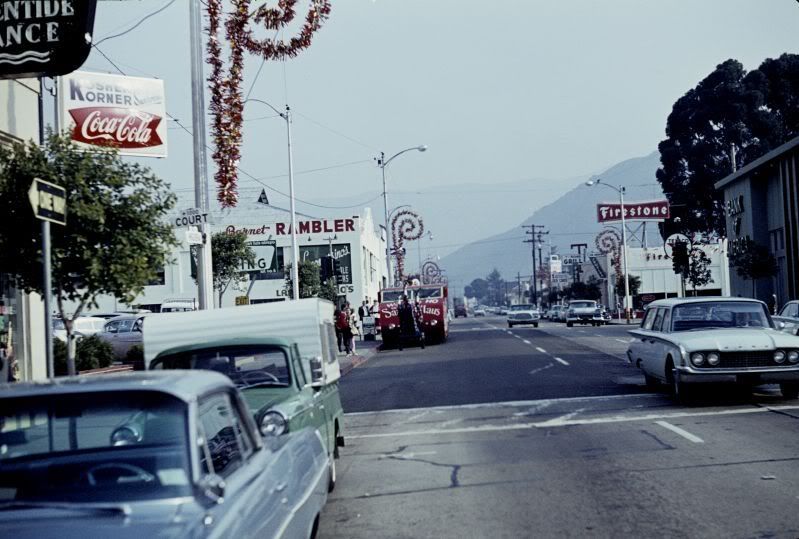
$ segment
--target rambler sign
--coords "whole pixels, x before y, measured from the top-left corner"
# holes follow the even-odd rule
[[[637,221],[646,220],[653,220],[660,221],[668,219],[670,215],[669,202],[665,201],[633,202],[624,202],[625,215],[625,219]],[[597,205],[597,217],[599,223],[613,222],[617,222],[621,221],[621,205],[618,203],[603,203]]]
[[[60,115],[63,126],[70,130],[72,140],[83,147],[98,146],[110,146],[118,148],[122,155],[142,157],[167,157],[164,84],[162,80],[85,72],[76,72],[62,78],[58,94],[60,99]]]
[[[96,0],[3,0],[0,4],[0,79],[65,75],[79,68],[88,57],[91,47],[96,4]]]

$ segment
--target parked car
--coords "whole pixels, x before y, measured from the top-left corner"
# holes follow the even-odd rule
[[[72,333],[75,338],[79,338],[96,334],[102,331],[107,319],[97,317],[80,316],[73,321]],[[59,318],[53,320],[53,333],[54,337],[66,343],[67,337],[66,327],[63,320]]]
[[[327,300],[305,299],[297,301],[234,307],[210,310],[152,315],[148,317],[144,343],[145,363],[148,369],[201,369],[217,371],[229,377],[241,392],[263,435],[276,437],[308,427],[318,430],[322,434],[330,464],[330,491],[336,484],[336,460],[344,443],[343,411],[340,398],[338,381],[340,377],[336,340],[333,324],[334,305]]]
[[[0,517],[1,535],[20,539],[112,537],[116,539],[150,537],[235,538],[264,537],[281,538],[312,537],[327,497],[328,461],[319,432],[309,428],[278,439],[263,439],[235,387],[226,377],[210,372],[160,372],[86,377],[61,378],[56,381],[0,385]]]
[[[670,386],[678,399],[685,397],[685,390],[696,384],[712,382],[734,382],[750,386],[769,383],[779,383],[784,397],[794,399],[799,395],[799,337],[779,331],[768,313],[766,305],[760,301],[738,298],[681,298],[655,301],[649,304],[640,328],[629,332],[635,339],[630,343],[627,353],[628,361],[642,370],[648,386],[655,386],[662,382]]]
[[[785,331],[795,335],[799,335],[799,301],[790,301],[782,307],[778,315],[773,317],[774,320],[783,324],[781,328]]]
[[[590,324],[593,326],[601,325],[604,321],[601,310],[596,301],[592,300],[571,300],[566,309],[566,321],[567,327],[572,327],[575,323],[584,324]]]
[[[541,317],[540,313],[535,305],[529,304],[519,304],[511,306],[507,318],[508,327],[511,328],[515,325],[519,325],[530,324],[537,328]]]
[[[120,361],[125,360],[130,349],[137,345],[142,345],[143,339],[143,325],[146,314],[128,314],[126,315],[121,315],[106,321],[102,331],[96,334],[99,338],[109,343],[113,348],[115,359]]]

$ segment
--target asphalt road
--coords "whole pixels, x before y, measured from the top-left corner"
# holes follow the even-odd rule
[[[678,406],[664,393],[647,393],[641,376],[623,360],[628,329],[621,326],[574,328],[545,323],[539,328],[515,328],[509,332],[501,318],[457,320],[448,343],[424,349],[381,352],[346,376],[341,384],[347,442],[338,465],[338,484],[322,515],[321,538],[570,537],[799,537],[799,401],[785,401],[768,386],[750,397],[720,387],[689,407]]]

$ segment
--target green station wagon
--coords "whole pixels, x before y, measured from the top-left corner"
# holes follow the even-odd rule
[[[263,436],[278,436],[310,427],[317,430],[325,442],[330,461],[330,491],[336,484],[335,460],[338,456],[338,448],[344,445],[343,415],[338,382],[340,374],[336,352],[332,304],[324,300],[310,299],[301,301],[149,316],[145,336],[145,362],[148,369],[199,369],[216,371],[228,376],[239,389]]]

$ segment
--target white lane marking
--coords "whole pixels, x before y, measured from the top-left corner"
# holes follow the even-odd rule
[[[631,340],[633,339],[627,340],[616,338],[615,340],[622,343],[627,344],[628,344],[633,341]]]
[[[547,352],[546,350],[540,347],[536,347],[536,350],[542,353],[546,354]]]
[[[578,330],[579,333],[588,333],[584,330]]]
[[[655,423],[681,436],[694,443],[704,443],[704,440],[685,430],[672,424],[665,421],[655,421]]]
[[[517,412],[512,415],[516,417],[525,416],[531,416],[550,406],[550,403],[546,402],[542,402],[533,406],[522,412]]]
[[[531,342],[528,340],[524,339],[523,342],[526,344],[531,345]]]
[[[562,364],[566,366],[570,365],[569,364],[566,360],[562,360],[564,359],[558,357],[554,357],[555,360]]]
[[[414,415],[399,422],[399,424],[404,424],[412,422],[415,420],[420,418],[428,414],[430,410],[423,410],[418,413]]]
[[[514,337],[521,340],[523,338],[521,337],[520,336],[516,334],[512,334]]]
[[[546,424],[549,422],[534,422],[499,425],[487,425],[449,429],[436,429],[401,432],[365,434],[349,434],[348,438],[354,439],[367,438],[390,438],[406,436],[436,436],[440,435],[505,431],[526,430],[544,427],[545,428],[619,423],[690,417],[727,416],[764,413],[778,411],[799,410],[799,405],[785,406],[761,407],[736,410],[721,410],[709,412],[681,412],[662,414],[649,414],[638,416],[614,416],[598,418],[575,420],[560,418],[557,424]]]
[[[538,428],[556,427],[561,426],[587,409],[581,407],[580,409],[558,417],[536,424]]]
[[[605,335],[595,333],[594,336],[598,337],[602,337]]]
[[[377,458],[381,459],[392,458],[405,460],[414,458],[420,456],[433,455],[438,453],[435,451],[426,451],[422,452],[415,452],[395,454],[390,453],[381,455]]]
[[[450,420],[444,422],[440,424],[440,427],[444,427],[453,425],[461,422],[465,419],[461,418],[458,418]]]
[[[345,416],[353,416],[374,415],[388,413],[418,413],[422,411],[440,411],[474,409],[486,409],[510,407],[530,407],[542,405],[549,405],[558,403],[577,402],[599,402],[613,400],[647,398],[663,398],[662,393],[644,393],[635,395],[626,394],[602,396],[574,397],[551,399],[495,402],[455,405],[448,405],[420,408],[391,409],[376,411],[354,412],[345,413]]]
[[[555,365],[551,363],[550,363],[545,366],[531,370],[528,374],[532,375],[542,371],[552,367]]]

